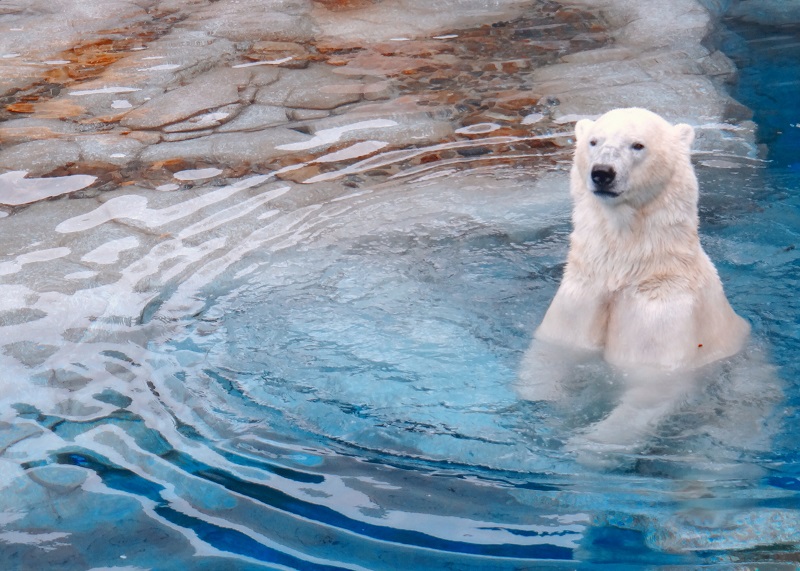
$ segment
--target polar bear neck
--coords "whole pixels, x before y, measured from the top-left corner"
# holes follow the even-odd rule
[[[573,229],[567,271],[576,272],[584,279],[602,282],[607,290],[614,291],[625,285],[641,284],[654,279],[668,279],[672,276],[686,275],[686,269],[696,267],[705,257],[699,242],[697,206],[698,188],[692,166],[688,169],[676,169],[667,183],[648,203],[641,205],[626,203],[611,204],[587,190],[583,177],[573,177]]]

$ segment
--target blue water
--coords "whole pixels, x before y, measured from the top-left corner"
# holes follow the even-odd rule
[[[800,26],[759,26],[730,20],[722,47],[740,68],[739,79],[732,91],[733,96],[753,110],[753,120],[758,126],[759,140],[766,149],[766,166],[744,179],[745,192],[752,196],[752,202],[743,204],[743,208],[755,209],[759,213],[731,229],[741,231],[744,237],[753,237],[753,243],[773,247],[772,252],[764,251],[748,276],[757,281],[749,296],[755,297],[757,290],[767,297],[758,302],[759,310],[748,316],[775,346],[774,359],[787,368],[795,367],[794,350],[797,346],[799,320],[794,295],[780,295],[796,287],[798,271],[794,253],[798,243],[798,204],[797,191],[800,179],[800,78]],[[739,227],[752,222],[753,227],[746,231]],[[797,377],[789,373],[786,378],[791,381]]]
[[[516,389],[519,361],[559,282],[569,230],[569,208],[562,182],[533,184],[534,173],[497,171],[368,192],[301,212],[279,239],[239,260],[202,292],[198,309],[179,319],[155,307],[142,316],[147,341],[107,348],[103,367],[131,386],[112,383],[92,396],[109,414],[65,410],[62,416],[44,414],[31,404],[16,406],[23,423],[3,427],[2,448],[43,426],[73,445],[42,445],[42,458],[25,463],[38,487],[20,480],[6,489],[0,518],[29,533],[27,540],[3,535],[5,568],[254,569],[796,569],[800,529],[799,368],[800,304],[797,300],[800,174],[797,170],[800,54],[797,30],[776,32],[733,24],[725,47],[743,68],[735,96],[754,110],[769,162],[724,169],[700,168],[702,241],[719,270],[732,305],[754,325],[750,352],[710,372],[705,386],[684,400],[641,448],[615,456],[604,467],[581,463],[567,443],[614,407],[611,375],[600,366],[587,371],[591,381],[561,406],[526,401]],[[768,363],[745,378],[735,373],[752,361]]]
[[[567,204],[529,200],[523,182],[510,182],[476,221],[447,212],[400,223],[390,218],[395,207],[400,219],[408,203],[429,204],[440,198],[441,185],[411,189],[400,205],[382,195],[351,200],[340,225],[356,224],[357,231],[323,230],[308,243],[242,261],[240,275],[216,286],[197,320],[160,348],[168,358],[185,358],[178,380],[221,406],[214,410],[215,433],[193,435],[236,465],[284,479],[309,492],[302,500],[265,482],[254,483],[187,460],[172,459],[173,465],[294,521],[310,538],[299,548],[304,561],[283,559],[244,536],[203,536],[219,550],[302,568],[310,555],[371,569],[677,568],[754,568],[795,569],[790,561],[800,540],[797,366],[794,357],[798,350],[797,253],[798,174],[792,112],[797,93],[773,87],[795,73],[786,67],[793,57],[772,58],[773,45],[732,38],[732,55],[759,67],[757,72],[744,69],[735,96],[754,108],[768,152],[767,162],[725,169],[697,168],[703,190],[701,213],[704,245],[717,265],[733,306],[754,325],[751,353],[775,365],[737,383],[733,373],[746,358],[735,359],[711,376],[705,389],[684,401],[642,448],[598,468],[582,464],[564,445],[614,406],[602,385],[610,380],[602,369],[589,371],[600,386],[587,386],[562,408],[523,400],[515,389],[520,358],[559,281],[569,229]],[[764,29],[742,29],[762,39]],[[778,117],[768,114],[773,106],[786,111]]]

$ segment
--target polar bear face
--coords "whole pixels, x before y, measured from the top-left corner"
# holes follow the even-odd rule
[[[690,150],[694,137],[694,128],[685,124],[672,125],[655,113],[639,108],[614,109],[594,121],[583,119],[576,124],[576,149],[572,175],[584,190],[609,206],[628,204],[639,207],[649,202],[661,193],[676,172],[693,172],[690,160]]]

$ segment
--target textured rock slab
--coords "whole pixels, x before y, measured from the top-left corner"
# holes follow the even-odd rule
[[[121,122],[124,126],[136,129],[154,129],[183,120],[205,111],[238,102],[240,98],[239,90],[247,85],[251,75],[245,70],[222,69],[206,73],[193,80],[190,84],[171,90],[128,113]]]
[[[724,122],[737,107],[722,85],[735,71],[735,67],[722,52],[708,50],[702,43],[711,30],[711,14],[706,6],[695,0],[680,0],[652,5],[628,0],[568,0],[564,3],[591,9],[602,9],[604,18],[611,24],[610,34],[616,39],[614,45],[565,57],[561,62],[535,71],[533,77],[536,88],[542,92],[543,99],[557,104],[553,109],[554,118],[567,121],[572,117],[599,115],[612,108],[629,106],[646,107],[674,121],[687,122],[697,126],[705,123]],[[719,147],[706,147],[706,141],[725,142],[728,151],[741,152],[742,142],[713,137],[708,139],[700,137],[697,148],[708,150]],[[752,145],[754,132],[742,129],[736,136],[744,138],[744,146]]]
[[[162,131],[168,133],[199,131],[208,129],[212,129],[221,125],[228,121],[230,117],[235,116],[241,109],[243,105],[237,104],[232,104],[217,108],[213,111],[208,112],[193,116],[187,120],[165,126]]]
[[[357,111],[320,120],[315,122],[312,139],[299,144],[298,147],[312,148],[318,150],[340,143],[364,140],[379,141],[399,146],[405,145],[407,141],[412,140],[417,144],[426,144],[438,142],[453,134],[453,125],[449,122],[436,120],[424,113],[408,114],[387,113],[383,116],[376,114],[367,114]]]
[[[235,56],[237,49],[234,43],[224,39],[214,37],[201,31],[187,30],[179,27],[172,29],[163,36],[147,44],[145,49],[133,51],[128,56],[113,63],[107,68],[107,75],[122,83],[130,83],[139,86],[145,85],[164,89],[172,85],[188,82],[217,67],[220,62]],[[89,85],[97,85],[101,82],[90,82]]]
[[[122,35],[108,24],[106,34],[116,39],[86,39],[62,56],[72,61],[45,74],[61,88],[40,92],[33,88],[15,101],[27,119],[0,124],[0,168],[31,171],[32,176],[80,171],[82,160],[94,175],[107,168],[103,182],[121,175],[159,185],[172,170],[213,165],[238,174],[250,164],[287,166],[321,159],[337,164],[371,149],[397,149],[485,135],[517,137],[554,127],[565,131],[578,116],[597,115],[614,106],[648,106],[672,119],[690,122],[697,126],[747,119],[746,109],[736,108],[721,86],[734,70],[727,57],[701,44],[713,20],[708,11],[721,8],[689,0],[648,7],[631,0],[566,0],[559,5],[536,2],[517,18],[520,7],[510,0],[501,0],[488,7],[483,0],[464,0],[455,12],[450,1],[385,0],[380,3],[294,0],[141,1],[110,4],[131,27]],[[32,22],[64,12],[64,20],[78,24],[81,14],[109,24],[119,16],[104,14],[96,0],[82,7],[63,0],[45,6],[42,0],[31,0]],[[700,144],[733,149],[729,142],[743,133],[729,130],[717,138],[709,129],[698,129]],[[389,121],[378,129],[348,130],[348,124]],[[21,5],[8,6],[15,19],[29,17]],[[482,124],[491,125],[491,132],[474,131]],[[84,29],[97,29],[94,19]],[[98,67],[87,75],[79,69]],[[523,124],[523,117],[541,117]]]
[[[333,69],[325,65],[314,65],[305,70],[286,70],[276,83],[261,88],[258,92],[255,99],[257,103],[268,105],[319,110],[327,110],[336,108],[346,104],[356,102],[361,99],[364,88],[363,82],[346,79],[336,74]]]
[[[286,110],[282,107],[277,106],[253,104],[247,107],[238,115],[235,118],[224,124],[217,130],[220,132],[239,131],[258,130],[284,124],[288,121]]]
[[[311,13],[316,22],[320,38],[333,38],[371,42],[384,41],[399,37],[417,38],[435,35],[442,31],[464,28],[515,16],[524,10],[524,5],[512,0],[496,0],[489,5],[482,0],[464,0],[455,5],[447,0],[432,0],[423,4],[412,0],[386,0],[382,2],[367,5],[359,9],[357,18],[348,10],[333,10],[318,2]]]
[[[0,140],[7,144],[12,144],[33,141],[31,140],[49,139],[69,135],[73,135],[79,132],[78,127],[73,124],[57,119],[20,118],[0,122]]]
[[[310,2],[302,0],[219,0],[194,11],[191,16],[182,26],[194,30],[202,30],[215,36],[235,41],[254,41],[266,39],[284,41],[308,41],[313,37],[315,29],[314,24],[308,16]]]
[[[189,161],[214,161],[223,164],[238,164],[243,161],[255,164],[262,164],[285,154],[285,151],[275,148],[282,145],[297,143],[308,140],[308,136],[293,130],[277,127],[249,133],[219,133],[196,139],[178,142],[166,142],[150,146],[143,151],[140,157],[142,161],[153,163],[178,159]]]
[[[24,170],[35,176],[47,174],[59,168],[76,163],[80,160],[80,147],[76,142],[57,139],[48,139],[37,141],[32,141],[7,148],[0,152],[0,170]]]
[[[124,166],[137,158],[144,146],[141,142],[127,137],[109,134],[80,137],[77,140],[82,160],[89,163],[111,164],[119,166]]]
[[[259,41],[252,45],[246,57],[254,62],[267,62],[273,65],[280,65],[281,67],[298,68],[305,68],[314,57],[310,50],[303,45],[295,42]]]

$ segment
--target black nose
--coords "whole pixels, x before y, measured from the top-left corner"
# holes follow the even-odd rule
[[[591,175],[591,179],[598,188],[606,188],[612,184],[615,178],[615,171],[612,166],[604,165],[596,165],[592,167]]]

